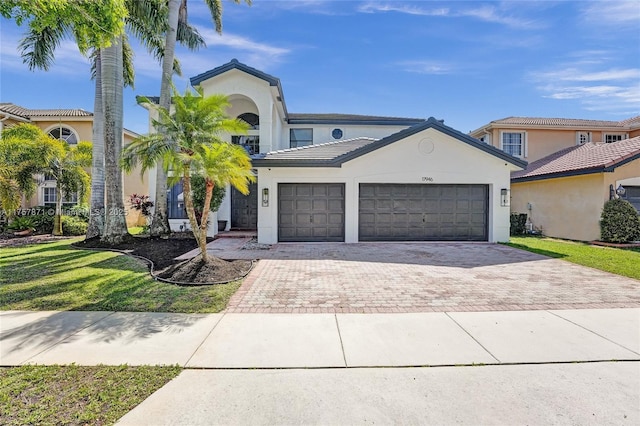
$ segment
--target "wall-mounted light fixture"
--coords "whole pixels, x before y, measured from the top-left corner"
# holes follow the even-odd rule
[[[269,189],[267,188],[263,188],[262,191],[262,206],[264,207],[268,207],[269,205]]]
[[[610,186],[610,200],[622,197],[626,194],[626,189],[620,184],[614,191],[614,186],[612,183]]]
[[[501,197],[500,201],[500,205],[503,206],[509,206],[510,204],[510,198],[509,194],[510,190],[506,188],[502,188],[500,192]]]

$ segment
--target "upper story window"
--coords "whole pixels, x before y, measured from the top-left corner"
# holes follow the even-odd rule
[[[502,150],[511,155],[518,157],[525,157],[526,147],[526,132],[502,132],[501,134]]]
[[[55,206],[57,198],[56,191],[56,187],[44,187],[43,190],[43,204],[46,206]],[[63,206],[72,206],[78,204],[78,193],[71,193],[68,197],[64,197],[62,201]]]
[[[603,141],[606,143],[611,143],[615,142],[620,141],[626,138],[626,135],[622,134],[604,134]]]
[[[314,144],[313,143],[313,129],[290,129],[290,148],[295,148]]]
[[[260,151],[259,136],[234,135],[232,137],[232,143],[234,144],[243,146],[249,155],[257,154],[261,152]]]
[[[254,130],[258,130],[259,128],[259,116],[253,113],[243,113],[237,117],[238,119],[243,121],[247,123],[253,131]]]
[[[576,145],[580,145],[591,142],[591,132],[577,132],[576,135]]]
[[[50,130],[48,133],[52,138],[61,140],[66,141],[69,145],[77,144],[78,140],[76,135],[74,131],[67,127],[63,126],[59,126]]]

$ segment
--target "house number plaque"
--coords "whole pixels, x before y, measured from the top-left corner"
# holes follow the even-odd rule
[[[424,176],[421,178],[422,182],[428,183],[433,182],[434,182],[434,178],[429,176]]]

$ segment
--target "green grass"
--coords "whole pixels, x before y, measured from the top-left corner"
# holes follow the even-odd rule
[[[558,258],[574,263],[632,278],[640,279],[640,249],[622,249],[598,246],[572,241],[535,237],[511,237],[509,246],[521,249],[551,257]]]
[[[181,372],[181,367],[153,367],[109,366],[83,367],[74,365],[68,366],[27,366],[0,368],[0,420],[3,425],[25,425],[29,424],[48,425],[95,425],[112,424]]]
[[[148,273],[148,268],[137,260],[123,255],[105,251],[77,250],[69,245],[77,239],[12,248],[0,248],[0,310],[73,310],[96,311],[161,312],[206,313],[219,312],[225,308],[229,299],[240,285],[240,281],[222,285],[190,287],[181,287],[153,280]]]
[[[144,229],[144,228],[140,226],[141,227],[132,227],[128,228],[128,232],[132,235],[138,235],[143,233]]]

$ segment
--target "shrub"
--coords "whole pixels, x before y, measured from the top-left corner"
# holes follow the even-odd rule
[[[37,234],[48,234],[52,232],[53,228],[54,214],[55,210],[50,206],[35,206],[30,208],[18,209],[16,213],[18,217],[27,218],[32,221],[31,224]]]
[[[601,230],[601,240],[614,243],[625,243],[634,241],[640,238],[640,217],[637,211],[628,201],[620,199],[613,199],[605,203],[601,216],[600,226]]]
[[[8,224],[7,228],[14,231],[20,231],[29,230],[36,231],[36,219],[32,216],[17,216]]]
[[[84,205],[77,205],[73,206],[68,209],[68,215],[76,217],[88,223],[89,219],[89,208],[86,204]]]
[[[82,235],[86,234],[88,226],[87,222],[78,217],[74,216],[62,216],[62,224],[63,234],[69,236],[75,236]]]
[[[204,203],[206,194],[205,179],[199,175],[195,175],[191,177],[192,195],[194,205],[194,209],[199,222],[204,208]],[[220,185],[215,185],[214,187],[210,204],[210,211],[214,212],[218,210],[225,196],[225,187]]]
[[[510,218],[510,235],[522,235],[526,233],[526,229],[527,213],[511,213]]]
[[[146,217],[151,215],[151,209],[155,204],[150,200],[148,195],[131,194],[129,198],[130,206],[131,204],[132,209],[139,211]]]

